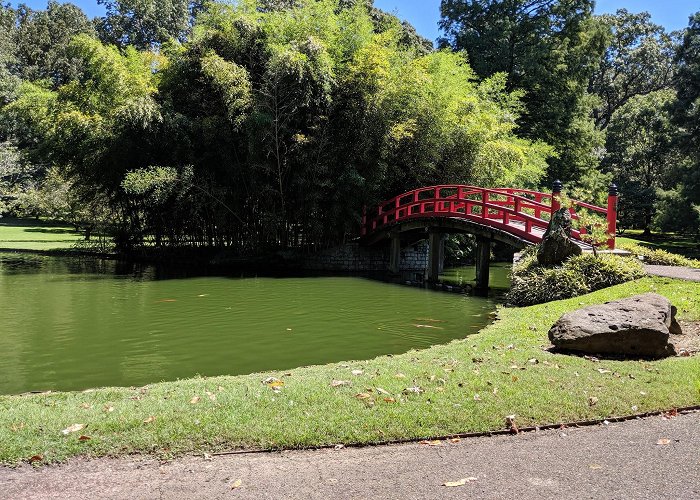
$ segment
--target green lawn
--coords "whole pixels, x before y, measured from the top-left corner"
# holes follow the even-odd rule
[[[691,259],[700,259],[700,241],[697,237],[691,236],[679,235],[671,233],[667,234],[653,234],[649,236],[644,236],[642,230],[626,230],[623,236],[617,237],[617,242],[623,244],[637,244],[655,250],[662,250],[684,256]]]
[[[498,320],[480,333],[461,341],[403,355],[237,377],[202,378],[155,384],[142,388],[107,388],[86,392],[0,397],[0,463],[15,464],[38,454],[43,462],[55,462],[77,455],[100,456],[142,452],[166,456],[188,452],[207,452],[237,448],[271,449],[304,447],[340,443],[376,443],[395,439],[420,438],[466,432],[504,429],[504,416],[515,414],[519,427],[610,417],[700,404],[700,361],[696,358],[673,358],[657,361],[593,361],[546,351],[548,329],[561,314],[582,306],[651,291],[663,294],[678,307],[680,320],[700,320],[700,284],[660,278],[646,278],[577,298],[519,309],[500,308]],[[79,423],[86,427],[64,435],[61,431]],[[263,383],[269,376],[281,380],[275,384]]]
[[[83,234],[74,230],[74,228],[49,222],[29,219],[0,218],[0,250],[36,250],[43,251],[72,249],[75,243],[83,240]]]

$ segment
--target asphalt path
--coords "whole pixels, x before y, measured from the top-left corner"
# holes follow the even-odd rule
[[[409,498],[538,499],[700,499],[700,413],[694,412],[669,418],[660,416],[604,425],[526,433],[513,436],[482,437],[435,443],[274,453],[243,454],[227,456],[190,456],[163,463],[152,458],[136,457],[113,459],[74,459],[63,465],[34,468],[28,465],[16,469],[0,468],[0,497],[10,499],[227,499],[231,498],[318,499],[405,499]],[[462,486],[444,486],[462,480]]]
[[[644,265],[645,269],[648,274],[665,277],[681,279],[692,281],[700,281],[700,269],[686,267],[672,266],[648,265]]]

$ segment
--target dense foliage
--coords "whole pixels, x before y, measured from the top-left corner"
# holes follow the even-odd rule
[[[613,179],[621,188],[620,216],[623,227],[700,233],[699,199],[696,193],[700,192],[697,137],[698,79],[698,32],[699,14],[692,16],[690,26],[684,33],[667,33],[664,28],[653,23],[648,12],[632,13],[622,8],[615,14],[592,16],[593,0],[560,1],[542,0],[442,0],[442,25],[445,32],[442,45],[468,52],[469,62],[481,78],[500,72],[507,74],[507,89],[524,91],[524,111],[520,123],[526,137],[545,141],[555,147],[555,154],[549,158],[548,180],[560,177],[569,187],[570,195],[603,202],[606,185]]]
[[[358,233],[362,207],[420,185],[453,182],[548,189],[549,182],[559,176],[574,197],[603,204],[608,183],[614,179],[622,186],[621,221],[625,225],[691,232],[700,229],[698,117],[698,14],[684,33],[672,36],[651,22],[647,13],[592,16],[592,0],[558,1],[547,0],[442,1],[444,48],[437,51],[409,25],[374,7],[371,0],[241,0],[233,3],[180,0],[101,0],[107,15],[91,21],[78,8],[51,0],[45,10],[0,6],[0,212],[60,218],[86,228],[104,226],[123,248],[141,244],[230,247],[246,254],[273,248],[333,244]]]
[[[87,201],[107,198],[112,218],[120,224],[119,243],[129,245],[151,238],[157,243],[232,246],[242,251],[333,242],[356,233],[362,205],[418,185],[445,182],[537,186],[552,150],[544,143],[520,138],[515,134],[521,94],[508,92],[502,75],[477,80],[463,55],[446,51],[432,52],[393,17],[379,16],[364,3],[308,0],[286,8],[253,1],[211,5],[199,14],[186,43],[178,43],[184,24],[156,51],[140,50],[162,40],[133,32],[134,40],[112,27],[113,40],[124,47],[106,44],[88,33],[74,36],[63,51],[78,69],[74,78],[63,74],[54,83],[23,77],[0,115],[3,133],[37,165],[56,167]]]
[[[533,251],[514,267],[512,277],[512,285],[507,297],[509,303],[519,306],[526,306],[574,297],[643,277],[645,272],[637,259],[608,255],[597,256],[586,254],[570,258],[559,267],[551,268],[542,267],[538,264]]]

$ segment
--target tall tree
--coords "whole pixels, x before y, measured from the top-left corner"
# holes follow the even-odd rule
[[[620,206],[621,221],[627,227],[639,227],[649,234],[656,208],[659,190],[670,190],[676,187],[676,172],[686,160],[673,143],[679,132],[678,127],[672,123],[670,110],[675,100],[675,93],[669,89],[631,97],[613,116],[608,128],[608,132],[610,139],[605,164],[613,174],[623,193]]]
[[[16,33],[15,37],[16,49],[16,58],[14,72],[24,80],[50,80],[54,88],[77,77],[80,71],[79,61],[72,57],[68,49],[71,39],[78,34],[94,35],[95,31],[92,23],[78,7],[69,3],[61,4],[54,0],[50,0],[46,10],[32,10],[22,4],[16,11]]]
[[[677,96],[674,118],[683,131],[677,140],[683,154],[690,158],[686,168],[678,169],[677,175],[679,180],[679,194],[676,198],[677,204],[681,206],[680,212],[684,212],[687,218],[694,218],[696,232],[700,231],[700,11],[689,17],[689,27],[685,30],[682,42],[678,49],[676,60],[678,67],[675,85]]]
[[[545,141],[554,146],[559,156],[550,159],[549,178],[559,177],[566,181],[576,181],[597,165],[602,144],[602,135],[596,131],[590,118],[593,101],[587,93],[588,82],[605,50],[607,35],[603,25],[592,18],[594,0],[442,0],[441,7],[442,19],[440,24],[445,33],[440,45],[467,52],[472,66],[479,77],[483,78],[502,72],[506,73],[508,90],[521,89],[525,91],[524,101],[526,109],[521,121],[523,131],[528,137]]]
[[[601,103],[594,111],[596,126],[601,129],[606,128],[615,112],[635,96],[647,94],[669,88],[672,84],[675,50],[674,37],[666,32],[663,27],[652,23],[650,14],[646,12],[633,14],[625,9],[620,9],[613,15],[607,14],[599,17],[610,28],[612,37],[599,66],[591,78],[589,92],[600,97]]]
[[[102,40],[108,43],[123,46],[131,45],[140,49],[148,49],[171,40],[183,41],[189,30],[193,19],[199,11],[203,10],[203,1],[197,0],[98,0],[98,4],[104,5],[106,10],[106,16],[100,20],[98,27]]]

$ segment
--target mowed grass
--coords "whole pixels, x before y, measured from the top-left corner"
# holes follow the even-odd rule
[[[700,320],[700,284],[660,278],[646,278],[581,297],[519,309],[501,308],[498,320],[476,335],[450,344],[390,357],[234,377],[203,378],[155,384],[140,388],[107,388],[83,392],[0,397],[0,463],[16,464],[34,457],[36,464],[60,461],[75,455],[98,456],[148,452],[161,456],[242,448],[265,449],[295,448],[344,443],[377,443],[399,439],[421,438],[467,432],[504,429],[504,416],[515,414],[520,427],[610,417],[700,404],[700,361],[697,357],[647,361],[593,361],[546,351],[548,327],[562,314],[586,305],[652,291],[666,295],[678,308],[681,320]],[[61,430],[78,423],[86,427],[64,435]],[[271,385],[262,383],[271,376],[283,382]]]
[[[72,249],[75,243],[84,239],[83,234],[73,228],[45,221],[26,219],[0,218],[0,250],[30,250],[47,251]]]
[[[683,256],[690,259],[700,259],[700,238],[691,235],[665,234],[653,234],[649,236],[644,236],[642,230],[626,230],[623,236],[617,237],[617,241],[622,244],[635,244],[643,246],[653,250],[662,250]]]

